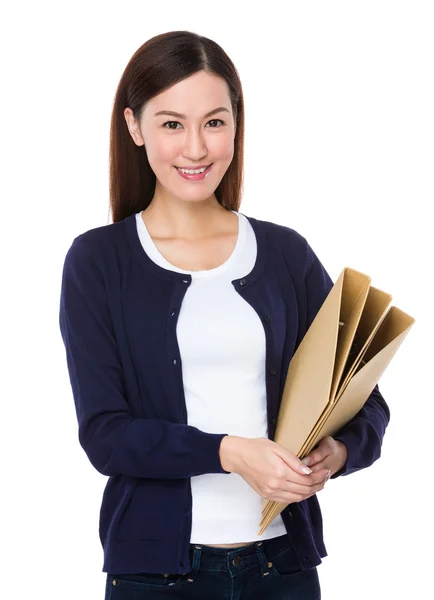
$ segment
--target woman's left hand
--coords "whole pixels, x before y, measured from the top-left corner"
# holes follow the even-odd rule
[[[347,449],[344,443],[336,440],[332,436],[327,436],[322,438],[315,448],[302,460],[303,463],[310,467],[313,472],[315,472],[325,468],[331,471],[329,477],[330,477],[344,466],[347,459]]]

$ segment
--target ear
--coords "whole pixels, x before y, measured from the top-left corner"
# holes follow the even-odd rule
[[[128,129],[133,140],[138,146],[144,146],[144,141],[140,129],[139,124],[134,117],[133,112],[128,106],[124,111],[124,115],[127,125]]]

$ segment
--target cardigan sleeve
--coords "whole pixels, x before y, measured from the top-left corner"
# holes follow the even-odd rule
[[[102,256],[99,249],[80,237],[75,238],[66,255],[63,268],[60,298],[59,325],[66,352],[66,359],[78,423],[78,433],[79,441],[91,463],[100,473],[110,476],[119,474],[142,478],[184,478],[207,473],[229,473],[222,468],[219,454],[220,444],[225,434],[206,433],[195,427],[159,419],[136,418],[132,415],[127,399],[122,368],[110,311],[103,272]]]
[[[346,475],[370,466],[380,457],[383,438],[390,419],[390,410],[379,389],[377,383],[363,406],[357,414],[332,437],[345,444],[348,454],[346,464],[330,478],[334,479],[342,475]],[[307,244],[307,266],[305,272],[305,288],[307,303],[307,327],[309,327],[334,284],[326,270],[310,246]]]

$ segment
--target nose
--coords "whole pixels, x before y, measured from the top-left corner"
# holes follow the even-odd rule
[[[189,128],[191,129],[187,129],[184,137],[183,154],[186,160],[190,160],[192,162],[196,162],[200,161],[203,157],[207,155],[207,149],[206,145],[205,138],[201,129],[197,130],[193,128]]]

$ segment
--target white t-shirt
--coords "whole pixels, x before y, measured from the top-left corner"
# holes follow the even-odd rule
[[[237,292],[231,281],[248,274],[255,264],[257,250],[255,233],[246,217],[241,213],[233,211],[239,217],[239,233],[235,248],[226,262],[214,269],[198,271],[187,271],[174,266],[163,257],[150,236],[140,212],[136,213],[137,231],[144,250],[154,262],[166,269],[192,275],[192,282],[183,299],[176,330],[182,365],[182,373],[188,420],[188,424],[210,433],[226,432],[231,435],[253,438],[268,437],[265,374],[265,334],[263,324],[256,312]],[[262,516],[262,498],[239,474],[206,474],[190,478],[193,498],[191,543],[206,544],[228,544],[262,540],[286,534],[286,529],[280,514],[260,537],[257,533]]]

